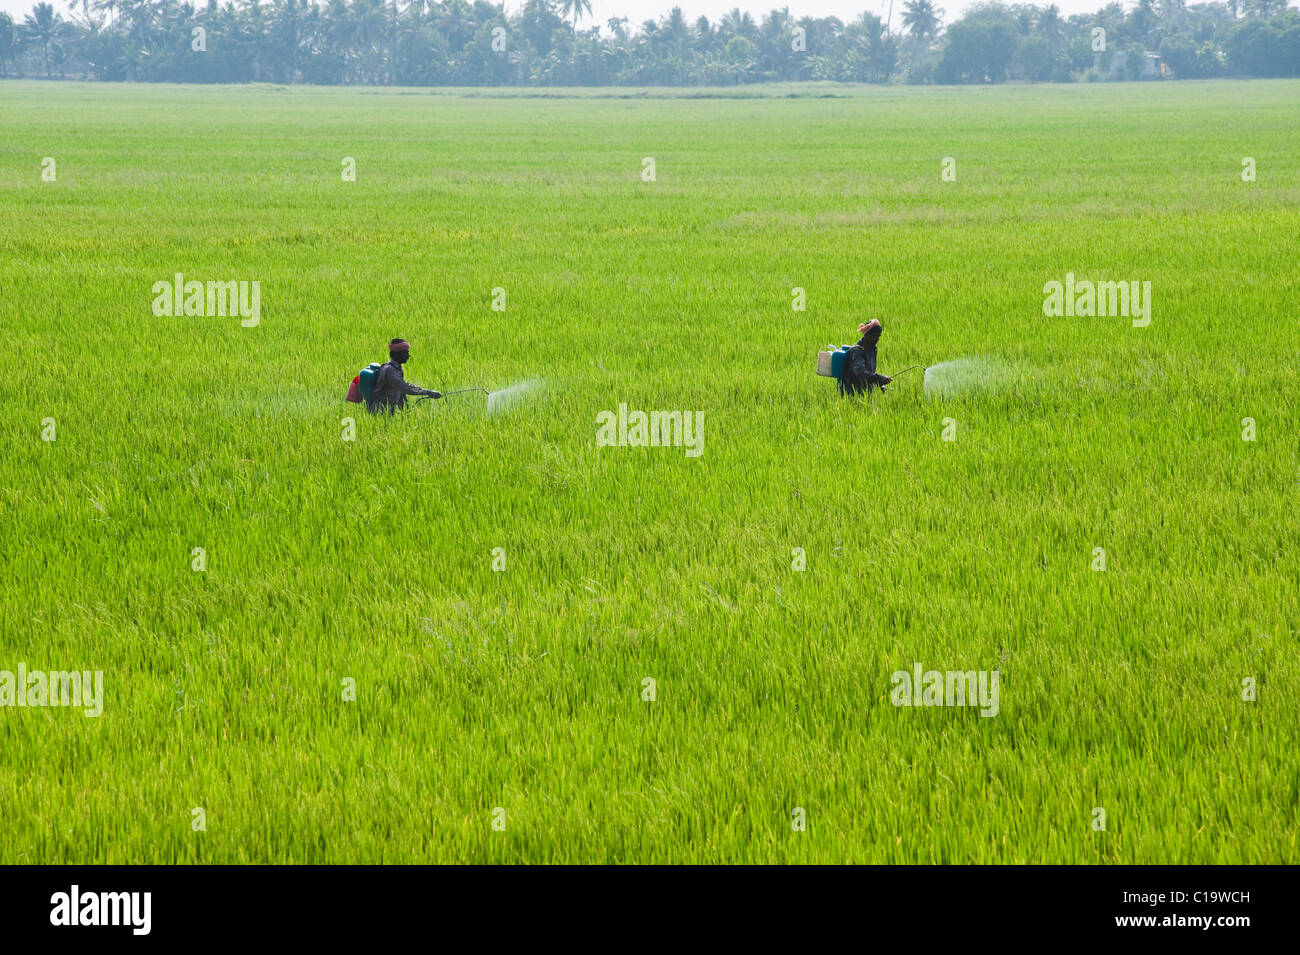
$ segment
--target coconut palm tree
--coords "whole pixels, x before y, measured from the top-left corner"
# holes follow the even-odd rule
[[[67,0],[67,8],[74,13],[80,11],[83,24],[87,30],[94,30],[98,28],[98,23],[93,20],[91,16],[92,5],[90,0]]]
[[[908,0],[903,6],[902,24],[909,35],[917,40],[932,40],[938,33],[944,11],[934,6],[931,0]]]
[[[1049,52],[1053,58],[1065,39],[1064,22],[1061,17],[1059,8],[1053,4],[1039,10],[1036,22],[1037,33],[1047,42]]]
[[[1253,17],[1270,17],[1287,9],[1287,0],[1241,0],[1240,7],[1246,16]]]
[[[1159,9],[1159,16],[1168,34],[1172,35],[1184,32],[1188,29],[1190,20],[1185,0],[1160,0]]]
[[[120,6],[119,0],[90,0],[90,8],[97,12],[107,12],[108,16],[107,21],[110,26],[115,23],[114,13]]]
[[[565,16],[571,16],[576,30],[577,21],[584,15],[592,15],[592,9],[589,0],[560,0],[559,5],[561,14]]]
[[[720,32],[725,37],[742,36],[751,40],[757,35],[757,27],[751,15],[747,12],[742,14],[738,7],[723,16],[720,22]]]
[[[5,63],[12,59],[17,50],[18,35],[12,18],[9,14],[0,12],[0,76],[5,76]]]
[[[875,14],[865,12],[845,29],[845,36],[856,55],[857,65],[851,78],[857,81],[882,82],[887,80],[894,67],[896,48],[888,33],[885,23]]]
[[[42,2],[35,6],[32,13],[25,18],[23,29],[26,36],[41,47],[46,76],[50,78],[49,49],[61,31],[62,19],[54,11],[53,7],[50,3]]]

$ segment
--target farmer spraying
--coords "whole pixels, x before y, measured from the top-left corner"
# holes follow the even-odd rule
[[[407,382],[404,377],[402,365],[410,359],[410,343],[402,339],[392,339],[388,345],[390,360],[376,368],[371,366],[373,377],[368,390],[369,394],[364,396],[367,408],[372,414],[392,412],[406,408],[408,396],[419,396],[437,399],[442,397],[440,392],[422,388]],[[359,382],[354,382],[355,388]]]
[[[873,319],[867,323],[859,325],[860,339],[855,345],[848,349],[839,378],[839,390],[842,395],[855,395],[869,391],[874,385],[883,392],[892,379],[888,376],[877,373],[877,345],[884,328],[879,320]]]
[[[817,363],[817,375],[835,379],[841,395],[858,395],[875,387],[884,392],[889,384],[905,373],[924,366],[917,364],[889,376],[877,372],[877,346],[883,330],[881,322],[874,319],[858,326],[861,339],[851,347],[847,345],[819,352]]]

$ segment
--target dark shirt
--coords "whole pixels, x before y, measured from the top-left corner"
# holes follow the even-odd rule
[[[883,332],[883,326],[878,324],[871,327],[865,332],[857,343],[858,347],[865,349],[869,352],[870,358],[870,372],[875,373],[877,344]]]
[[[874,386],[884,390],[885,376],[877,374],[877,345],[884,327],[878,325],[869,329],[851,349],[846,357],[846,366],[840,380],[840,394],[858,394],[864,391],[869,391]]]
[[[391,360],[380,367],[372,390],[368,408],[373,413],[398,410],[406,408],[408,396],[418,396],[426,394],[426,390],[405,381],[401,363]]]

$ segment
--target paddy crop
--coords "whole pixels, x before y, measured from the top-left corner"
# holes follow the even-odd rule
[[[0,707],[0,862],[1291,862],[1297,860],[1300,465],[1296,242],[1300,231],[1300,81],[929,89],[807,87],[815,96],[483,96],[446,91],[172,87],[0,82],[0,523],[0,670],[102,672],[102,714],[52,705]],[[485,389],[379,419],[342,400],[352,377],[396,336],[413,343],[407,379],[438,390]],[[925,365],[867,401],[842,400],[815,370],[817,350],[853,341],[868,318],[882,319],[881,372]],[[1151,283],[1145,327],[1120,314],[1045,314],[1045,285],[1071,281]],[[921,705],[926,672],[981,673],[998,706]],[[153,307],[176,275],[205,284],[198,310]],[[647,437],[691,413],[703,452]],[[246,283],[245,309],[207,307],[207,283]],[[897,705],[902,673],[917,684],[915,705]],[[621,408],[623,441],[596,439]]]

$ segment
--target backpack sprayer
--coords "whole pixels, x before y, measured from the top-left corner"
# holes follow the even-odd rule
[[[822,351],[818,352],[817,375],[824,377],[830,377],[839,380],[842,376],[848,353],[853,346],[845,345],[831,351]],[[926,368],[926,366],[915,364],[889,377],[893,380],[906,373],[918,368]]]
[[[352,381],[346,396],[346,401],[354,403],[368,403],[373,390],[373,386],[378,372],[382,365],[376,362],[372,362],[362,369]]]
[[[375,381],[379,371],[382,367],[382,363],[372,362],[359,372],[350,385],[346,400],[355,403],[368,403],[372,394]],[[490,398],[490,393],[485,388],[473,387],[449,392],[443,392],[440,396],[445,397],[472,392],[481,392]],[[429,396],[420,396],[422,400]]]

